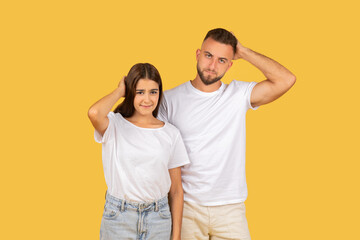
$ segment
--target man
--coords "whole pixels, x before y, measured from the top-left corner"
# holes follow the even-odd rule
[[[191,163],[182,168],[182,176],[184,192],[184,207],[182,229],[182,239],[250,239],[245,212],[244,202],[247,197],[247,188],[245,174],[245,116],[248,109],[255,109],[261,105],[272,102],[291,88],[295,82],[295,76],[287,69],[275,61],[251,50],[241,45],[233,34],[224,29],[212,29],[206,36],[200,49],[196,50],[197,68],[197,74],[195,79],[165,92],[163,100],[160,107],[159,118],[171,123],[180,129]],[[244,59],[259,69],[267,79],[259,83],[253,82],[232,81],[228,86],[220,81],[236,59]]]

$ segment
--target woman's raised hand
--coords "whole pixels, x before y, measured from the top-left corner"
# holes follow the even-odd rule
[[[125,81],[126,76],[123,76],[118,85],[118,87],[121,93],[121,97],[125,97],[126,88]]]

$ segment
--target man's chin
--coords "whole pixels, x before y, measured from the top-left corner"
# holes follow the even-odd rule
[[[202,82],[206,85],[210,85],[215,83],[220,80],[223,76],[224,75],[213,77],[212,77],[209,75],[208,74],[205,78],[204,71],[200,71],[199,67],[197,67],[198,74]]]
[[[221,77],[211,78],[204,78],[200,77],[201,81],[206,85],[210,85],[215,83],[219,81],[222,77],[221,75]]]

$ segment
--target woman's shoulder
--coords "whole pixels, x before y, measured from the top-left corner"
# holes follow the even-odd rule
[[[168,122],[164,121],[165,125],[164,126],[164,130],[165,128],[168,132],[177,136],[179,133],[180,135],[180,132],[178,128],[172,124]]]
[[[126,120],[121,114],[117,112],[111,112],[113,111],[109,112],[107,116],[109,119],[109,120],[113,122],[113,124],[118,125],[122,125],[124,124]]]
[[[117,112],[110,111],[107,116],[113,118],[123,118],[121,114]]]

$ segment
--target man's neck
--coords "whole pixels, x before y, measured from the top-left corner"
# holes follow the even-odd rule
[[[203,92],[213,92],[217,90],[221,87],[221,82],[220,80],[214,83],[209,85],[205,85],[201,80],[198,74],[195,79],[191,81],[192,86],[199,90]]]

